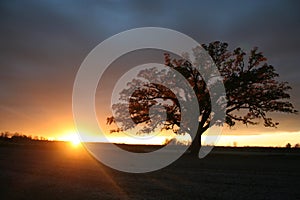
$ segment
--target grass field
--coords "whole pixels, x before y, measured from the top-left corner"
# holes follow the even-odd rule
[[[300,149],[245,148],[216,148],[204,159],[195,159],[191,156],[186,154],[169,166],[159,171],[143,174],[131,174],[117,171],[104,166],[93,158],[81,147],[74,147],[68,143],[58,142],[37,142],[33,144],[0,144],[0,199],[61,199],[65,200],[72,199],[300,199]]]

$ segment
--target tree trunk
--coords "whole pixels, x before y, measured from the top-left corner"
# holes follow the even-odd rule
[[[198,156],[201,146],[201,136],[203,132],[200,128],[199,128],[195,137],[192,142],[192,143],[190,147],[190,153],[193,155]]]

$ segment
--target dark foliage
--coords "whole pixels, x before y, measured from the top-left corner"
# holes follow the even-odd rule
[[[281,82],[276,79],[279,75],[275,71],[274,67],[266,62],[267,60],[257,48],[253,48],[248,55],[241,48],[237,48],[231,52],[228,48],[228,44],[217,41],[203,46],[215,63],[223,80],[226,91],[227,104],[225,112],[225,123],[230,126],[234,126],[238,122],[248,125],[255,125],[262,121],[265,127],[276,127],[279,123],[272,120],[267,114],[272,112],[293,113],[297,112],[289,101],[290,96],[288,92],[291,88],[287,82]],[[135,79],[128,84],[129,89],[124,89],[120,94],[120,100],[126,101],[128,94],[132,94],[127,103],[121,103],[113,105],[116,116],[107,118],[107,123],[112,125],[117,117],[123,126],[111,132],[132,129],[134,125],[144,123],[146,127],[143,132],[148,132],[153,130],[158,126],[162,126],[163,129],[172,129],[176,132],[184,127],[183,131],[188,131],[188,124],[183,125],[181,121],[181,113],[184,109],[180,104],[174,93],[166,87],[160,84],[143,82],[143,80],[157,80],[157,82],[163,82],[173,78],[166,72],[158,72],[155,68],[140,71],[138,77],[142,79]],[[201,144],[201,134],[206,131],[211,123],[216,123],[217,119],[212,116],[211,97],[204,78],[205,74],[200,74],[187,59],[171,59],[170,54],[165,54],[165,65],[179,72],[189,83],[196,94],[199,106],[199,126],[196,138],[192,144],[197,147],[194,151],[198,151]],[[166,112],[166,120],[162,121],[152,116],[149,110],[158,104],[163,105],[157,108],[157,112]],[[130,118],[128,118],[122,113],[129,108]],[[186,96],[185,101],[191,100]],[[134,123],[130,123],[131,119]]]

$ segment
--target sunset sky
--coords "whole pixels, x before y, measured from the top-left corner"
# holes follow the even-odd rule
[[[218,40],[228,42],[231,48],[240,47],[247,51],[257,45],[280,75],[280,80],[289,82],[293,89],[290,93],[291,101],[298,110],[300,109],[300,69],[299,65],[300,49],[300,3],[296,1],[225,1],[208,1],[204,2],[196,1],[79,1],[13,1],[1,1],[0,6],[0,97],[0,131],[18,132],[30,135],[37,135],[59,139],[66,138],[75,131],[72,113],[72,93],[73,83],[77,72],[83,60],[92,49],[102,41],[115,34],[129,29],[148,26],[170,28],[181,32],[193,38],[202,44]],[[265,128],[261,125],[251,127],[239,126],[224,129],[224,136],[219,140],[219,145],[233,145],[234,140],[239,145],[283,146],[288,142],[293,144],[300,143],[300,115],[275,114],[270,116],[281,123],[277,129]],[[103,121],[108,114],[107,109],[98,106],[99,119]],[[120,62],[114,64],[122,70],[123,66]]]

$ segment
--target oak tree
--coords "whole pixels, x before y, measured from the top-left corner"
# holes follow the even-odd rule
[[[268,114],[273,112],[292,113],[296,113],[297,111],[289,100],[291,96],[287,93],[291,88],[287,82],[282,82],[277,79],[279,75],[273,66],[267,63],[267,59],[257,48],[253,48],[248,54],[239,47],[230,52],[227,44],[218,41],[202,46],[211,57],[220,73],[226,92],[226,97],[227,103],[224,109],[225,117],[223,122],[229,126],[233,126],[238,122],[247,125],[256,125],[262,122],[265,127],[277,127],[279,123],[274,121]],[[175,75],[170,76],[167,71],[161,72],[154,68],[142,70],[138,75],[138,78],[128,83],[128,88],[121,91],[119,95],[124,102],[113,105],[113,109],[116,116],[106,118],[108,124],[114,123],[116,118],[122,122],[120,127],[111,131],[121,131],[131,129],[137,124],[144,124],[143,133],[149,133],[159,126],[161,129],[172,130],[177,133],[189,132],[189,124],[181,121],[181,115],[184,109],[177,97],[182,94],[176,94],[171,90],[163,85],[156,83],[172,79],[176,79]],[[199,108],[195,114],[197,118],[198,127],[196,135],[191,146],[191,152],[197,154],[201,146],[201,135],[209,128],[211,124],[217,122],[216,116],[212,114],[212,95],[209,91],[204,78],[188,59],[172,59],[169,53],[164,54],[166,68],[172,68],[181,74],[188,82],[192,88],[195,94]],[[157,113],[166,112],[166,119],[162,120]],[[150,110],[156,110],[156,115],[152,115]],[[130,113],[130,118],[125,114],[124,110]],[[190,101],[190,99],[186,96],[183,100]],[[158,103],[163,106],[155,107]]]

